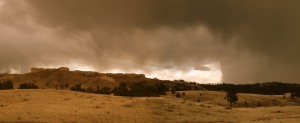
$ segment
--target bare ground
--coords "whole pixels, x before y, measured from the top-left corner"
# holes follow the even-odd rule
[[[291,100],[288,95],[284,99],[282,94],[278,96],[247,94],[238,94],[239,100],[237,104],[231,109],[225,109],[228,104],[224,98],[225,94],[224,92],[202,91],[189,91],[181,98],[177,98],[171,94],[159,97],[122,97],[110,95],[104,95],[76,92],[64,90],[53,90],[47,89],[43,90],[40,89],[36,90],[4,90],[0,91],[0,122],[92,122],[113,123],[117,122],[124,123],[139,123],[144,122],[167,123],[188,123],[193,122],[198,123],[207,122],[211,123],[218,122],[222,122],[226,123],[233,122],[269,122],[300,123],[300,106],[299,99]],[[257,107],[257,101],[261,102],[262,107]],[[247,105],[243,104],[247,100]]]

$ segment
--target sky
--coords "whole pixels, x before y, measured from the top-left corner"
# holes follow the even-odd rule
[[[300,83],[300,56],[300,40],[300,0],[294,0],[186,0],[105,0],[0,0],[0,72],[19,73],[29,72],[31,67],[56,67],[65,66],[75,70],[86,70],[102,72],[142,73],[151,78],[168,79],[181,79],[203,83],[250,83],[272,81],[279,81]]]

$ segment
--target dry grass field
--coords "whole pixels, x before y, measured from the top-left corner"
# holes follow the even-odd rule
[[[186,91],[186,96],[178,98],[171,94],[159,97],[122,97],[110,95],[104,95],[76,92],[64,90],[39,89],[35,90],[0,90],[0,122],[91,122],[114,123],[143,123],[148,122],[153,123],[184,123],[197,122],[195,123],[208,122],[212,123],[215,122],[269,122],[274,123],[278,122],[291,123],[300,123],[300,99],[290,100],[288,93],[284,99],[282,95],[277,96],[248,94],[238,94],[239,100],[237,104],[231,109],[226,109],[229,103],[224,100],[225,92],[201,91]],[[261,107],[257,107],[257,101],[261,102]],[[247,105],[243,104],[247,100]]]

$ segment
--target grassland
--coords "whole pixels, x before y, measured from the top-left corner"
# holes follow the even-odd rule
[[[225,92],[203,91],[187,91],[185,96],[178,98],[169,93],[167,95],[159,97],[124,97],[109,95],[104,95],[76,92],[64,90],[38,89],[36,90],[4,90],[0,91],[0,122],[79,122],[126,123],[140,123],[144,122],[165,123],[213,122],[271,122],[300,123],[300,99],[290,100],[288,93],[284,99],[282,95],[267,95],[245,94],[238,94],[239,100],[237,104],[231,109],[226,108],[229,103],[224,100]],[[261,102],[261,107],[257,107],[257,102]],[[244,105],[245,101],[247,101],[247,105]]]

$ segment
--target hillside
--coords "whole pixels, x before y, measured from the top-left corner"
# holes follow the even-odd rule
[[[238,95],[239,97],[238,105],[234,105],[234,109],[226,109],[225,107],[228,103],[222,97],[226,94],[223,92],[207,91],[188,91],[182,98],[178,98],[169,93],[167,95],[159,97],[126,97],[107,95],[103,95],[62,90],[44,89],[37,89],[33,90],[4,90],[0,91],[0,122],[94,122],[117,123],[138,123],[142,122],[151,123],[187,123],[212,122],[210,123],[225,122],[273,122],[271,123],[281,122],[296,123],[300,121],[300,113],[299,98],[292,100],[289,98],[282,98],[282,96],[274,96],[250,94],[244,94]],[[256,101],[258,100],[262,102],[262,107],[244,107],[240,105],[245,99],[250,100],[252,99]],[[279,106],[268,102],[270,100],[281,101],[283,105]],[[200,102],[195,101],[200,97]]]
[[[68,89],[73,86],[77,84],[81,84],[83,88],[89,88],[87,87],[96,88],[97,86],[104,87],[102,86],[111,87],[115,87],[121,82],[129,83],[141,81],[152,81],[144,76],[146,75],[140,74],[119,74],[103,73],[84,71],[70,71],[69,68],[61,67],[62,68],[55,69],[33,68],[32,67],[31,72],[23,74],[0,74],[0,81],[8,81],[8,80],[13,82],[15,87],[13,88],[18,88],[21,83],[27,83],[29,82],[34,83],[40,87],[38,88],[45,88]],[[68,87],[64,87],[67,83]]]

